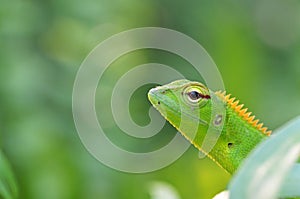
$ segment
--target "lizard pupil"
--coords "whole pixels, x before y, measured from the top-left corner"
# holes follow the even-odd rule
[[[184,95],[185,102],[190,105],[198,106],[198,107],[202,106],[206,103],[207,99],[211,99],[210,98],[208,90],[205,90],[205,88],[198,87],[194,86],[190,87],[187,87],[184,91],[183,89],[182,95]]]
[[[200,92],[199,94],[197,91],[192,91],[188,93],[188,97],[189,96],[191,100],[197,100],[201,98]]]

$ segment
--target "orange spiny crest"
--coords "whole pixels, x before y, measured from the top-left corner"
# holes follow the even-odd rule
[[[261,130],[263,126],[263,123],[261,123],[257,125],[257,128]]]
[[[257,125],[259,121],[259,119],[257,119],[253,121],[252,124],[253,126],[257,126]]]
[[[252,123],[255,118],[255,116],[252,116],[248,118],[247,121],[252,124]]]
[[[236,109],[236,112],[242,111],[240,110],[243,108],[244,104],[239,104],[241,105],[236,106],[235,111]]]
[[[238,100],[233,103],[232,104],[232,108],[235,109],[236,109],[237,105],[239,104],[239,100]]]
[[[232,98],[228,100],[228,103],[232,105],[233,105],[233,103],[235,100],[235,98]]]
[[[250,116],[252,113],[253,112],[248,112],[243,115],[243,116],[246,121]]]
[[[245,108],[241,110],[242,111],[236,112],[241,116],[243,116],[247,113],[248,109],[249,108]]]
[[[222,91],[217,91],[215,94],[221,98],[224,101],[242,118],[254,127],[259,130],[264,134],[268,136],[270,136],[272,132],[271,130],[268,131],[267,127],[263,127],[263,123],[259,123],[259,119],[255,119],[255,116],[251,116],[252,112],[248,112],[248,108],[246,108],[242,109],[244,105],[245,104],[239,104],[239,100],[236,100],[236,98],[231,98],[231,94],[227,94],[226,96],[226,91],[220,92]]]
[[[231,94],[229,94],[223,97],[225,97],[225,101],[226,99],[228,101],[230,98]]]
[[[270,130],[264,133],[268,136],[270,136],[272,132],[271,130]]]

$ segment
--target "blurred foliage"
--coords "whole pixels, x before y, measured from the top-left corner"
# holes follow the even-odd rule
[[[300,4],[297,0],[275,1],[268,0],[258,1],[237,1],[233,0],[215,1],[173,1],[167,0],[125,1],[89,0],[85,1],[57,0],[42,1],[0,0],[0,103],[1,147],[9,160],[15,173],[20,189],[20,197],[33,199],[104,198],[111,199],[118,198],[150,198],[148,184],[154,181],[161,181],[169,183],[174,186],[182,198],[210,198],[225,188],[229,180],[230,176],[208,159],[199,160],[195,149],[191,148],[177,161],[168,167],[153,173],[134,175],[115,171],[99,163],[88,153],[81,143],[73,123],[71,106],[72,88],[76,73],[81,63],[90,51],[100,42],[114,34],[131,28],[147,26],[157,26],[174,29],[190,36],[202,44],[212,57],[221,71],[227,90],[235,95],[272,129],[299,114],[300,86]],[[100,82],[104,87],[99,95],[109,95],[114,83],[127,70],[141,63],[157,62],[167,64],[179,70],[191,79],[197,79],[189,65],[182,60],[170,54],[145,50],[117,60]],[[147,86],[138,90],[131,102],[131,112],[135,121],[144,125],[149,121],[147,108],[151,106],[145,97]],[[124,136],[109,118],[104,122],[109,132],[117,132],[110,137],[115,141],[120,141],[119,136]],[[166,125],[164,130],[154,140],[163,140],[167,142],[176,132],[170,125]],[[133,150],[142,146],[135,140],[123,137],[120,144]],[[105,117],[100,113],[106,111],[104,102],[96,101],[99,120],[110,117],[110,113]]]
[[[0,194],[1,198],[8,199],[10,199],[17,198],[18,192],[18,190],[14,175],[8,162],[0,150]]]

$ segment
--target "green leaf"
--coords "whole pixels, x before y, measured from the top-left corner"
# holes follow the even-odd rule
[[[300,196],[300,187],[299,183],[300,177],[300,169],[299,164],[295,164],[300,154],[300,117],[296,118],[278,130],[268,139],[262,143],[253,151],[240,168],[232,180],[229,186],[231,199],[242,198],[270,199],[282,197],[293,197]]]
[[[282,197],[291,197],[291,195],[296,196],[300,196],[300,164],[296,164],[292,169],[285,181],[279,195]]]
[[[18,193],[17,184],[11,168],[7,160],[1,151],[0,152],[0,198],[7,199],[13,199],[17,198]]]

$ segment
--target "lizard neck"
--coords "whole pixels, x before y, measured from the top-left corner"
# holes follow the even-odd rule
[[[238,167],[242,162],[257,145],[263,140],[269,137],[261,132],[261,131],[254,127],[246,121],[241,118],[237,113],[227,106],[226,117],[225,124],[219,139],[216,145],[213,149],[210,154],[217,163],[227,171],[232,174],[236,171]]]

